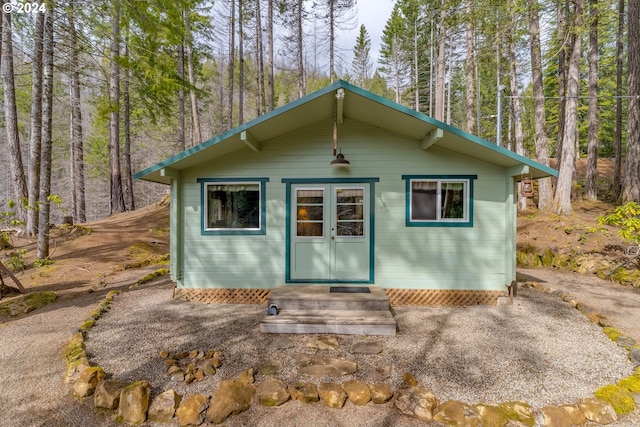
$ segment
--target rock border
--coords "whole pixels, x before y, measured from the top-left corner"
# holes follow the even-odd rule
[[[222,381],[214,395],[196,394],[182,397],[172,389],[161,392],[151,401],[151,385],[145,380],[127,384],[105,379],[107,375],[101,367],[91,365],[84,344],[85,335],[111,306],[113,299],[123,291],[119,290],[110,291],[97,308],[89,312],[89,316],[72,336],[64,350],[67,367],[64,381],[76,398],[83,399],[93,396],[95,407],[116,411],[116,420],[133,425],[149,420],[164,423],[177,421],[179,425],[201,425],[207,422],[219,425],[230,416],[248,410],[255,401],[262,406],[279,406],[291,400],[297,400],[304,403],[322,402],[327,407],[342,408],[347,400],[360,407],[369,403],[380,404],[392,401],[400,413],[417,419],[461,426],[487,425],[504,426],[511,422],[527,426],[575,426],[584,424],[587,420],[603,425],[617,421],[618,416],[633,412],[640,397],[640,345],[611,326],[606,317],[587,307],[567,292],[557,291],[538,282],[525,282],[521,285],[559,297],[583,313],[590,321],[599,325],[610,339],[627,350],[635,365],[633,373],[614,384],[605,385],[594,392],[594,397],[583,398],[577,403],[546,406],[536,410],[527,403],[518,401],[501,403],[497,405],[473,404],[450,400],[440,403],[433,391],[421,386],[411,373],[402,374],[403,385],[394,391],[387,383],[369,384],[359,381],[348,381],[343,384],[331,383],[297,383],[287,385],[280,380],[271,378],[254,385],[254,372],[252,368],[240,374],[237,379]],[[172,366],[178,365],[180,359],[216,359],[221,365],[221,355],[213,349],[208,351],[194,350],[190,352],[171,353],[164,351],[160,354]]]

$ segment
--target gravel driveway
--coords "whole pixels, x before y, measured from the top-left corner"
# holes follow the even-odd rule
[[[368,356],[349,354],[350,345],[364,339],[358,336],[336,336],[341,348],[321,353],[332,357],[349,358],[358,362],[357,379],[365,379],[373,369],[389,370],[388,383],[397,388],[403,372],[411,372],[423,386],[432,389],[440,401],[455,399],[471,403],[497,403],[510,400],[525,400],[536,408],[549,404],[573,403],[592,394],[600,386],[627,376],[633,368],[625,352],[605,337],[600,328],[588,322],[584,316],[556,297],[536,291],[522,289],[514,305],[501,307],[433,308],[399,307],[395,309],[399,333],[394,337],[370,337],[365,339],[380,343],[384,349],[380,355]],[[235,377],[239,372],[275,362],[281,367],[277,377],[288,383],[300,380],[320,382],[325,379],[300,376],[289,356],[294,352],[309,352],[306,335],[283,336],[260,334],[257,326],[264,311],[262,306],[232,305],[200,305],[171,299],[171,284],[164,281],[124,293],[115,299],[111,309],[88,333],[86,343],[93,360],[115,378],[128,381],[147,379],[153,387],[152,396],[171,387],[182,394],[199,393],[213,394],[221,380]],[[56,303],[23,317],[0,324],[0,426],[117,426],[112,416],[97,413],[89,402],[78,402],[63,392],[62,381],[65,365],[60,353],[64,343],[105,295],[101,293],[84,293],[59,299]],[[231,418],[225,425],[288,426],[396,426],[429,425],[398,414],[392,403],[357,407],[349,403],[341,411],[291,401],[280,408],[265,408],[255,405],[249,411]],[[596,278],[545,270],[521,270],[522,278],[546,282],[546,286],[569,291],[578,299],[606,316],[622,331],[640,342],[640,292],[611,285]],[[217,348],[223,353],[224,364],[216,375],[190,385],[172,382],[165,374],[159,352],[199,349]],[[618,421],[615,426],[640,426],[640,415],[636,412]],[[265,350],[278,337],[288,339],[292,347],[282,350]],[[259,373],[255,380],[260,381],[266,377]]]

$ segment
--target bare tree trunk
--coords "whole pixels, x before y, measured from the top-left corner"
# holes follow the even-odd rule
[[[262,32],[262,21],[261,8],[260,6],[261,0],[256,0],[256,34],[257,56],[257,64],[258,68],[257,73],[257,91],[258,95],[257,110],[257,116],[259,116],[266,111],[266,96],[265,89],[264,66],[264,50]]]
[[[534,100],[534,109],[535,147],[537,160],[544,165],[549,165],[548,142],[548,138],[546,132],[546,117],[544,101],[542,63],[542,59],[540,43],[540,31],[538,5],[538,0],[529,0],[529,25],[532,77]],[[550,177],[538,180],[538,208],[542,210],[547,210],[551,208],[552,204],[552,190]]]
[[[53,74],[54,60],[54,42],[53,3],[46,8],[45,13],[43,55],[43,70],[42,113],[43,117],[42,136],[42,161],[40,191],[40,197],[41,205],[39,211],[39,220],[37,248],[37,259],[44,259],[49,257],[49,235],[50,207],[52,158],[53,104],[53,84],[54,78]]]
[[[329,77],[331,82],[335,81],[337,77],[335,70],[335,16],[336,12],[335,7],[335,0],[329,0],[329,9],[328,13],[329,23]]]
[[[274,22],[273,7],[273,0],[269,0],[268,5],[268,28],[269,50],[268,54],[269,58],[268,76],[269,100],[269,110],[271,111],[275,109],[275,98],[274,75],[274,35],[273,26]]]
[[[472,14],[473,0],[467,0],[465,6],[465,13],[467,21],[466,26],[466,59],[465,64],[466,82],[466,131],[474,135],[476,131],[475,114],[475,72],[475,32]]]
[[[565,131],[566,115],[566,103],[567,81],[566,62],[567,46],[566,37],[568,37],[567,30],[567,21],[569,18],[569,1],[564,2],[558,2],[557,10],[558,28],[557,37],[560,44],[560,49],[558,53],[558,96],[559,100],[558,107],[558,130],[556,152],[557,164],[556,166],[558,170],[562,167],[562,156]]]
[[[86,209],[85,188],[84,165],[83,132],[82,123],[79,61],[77,41],[77,34],[75,24],[75,19],[74,0],[69,0],[70,10],[68,18],[70,37],[70,78],[71,86],[70,90],[71,94],[71,145],[72,197],[74,221],[78,223],[82,223],[86,222]]]
[[[625,166],[625,177],[623,193],[623,202],[628,202],[632,201],[640,203],[640,164],[640,43],[640,2],[636,1],[630,1],[628,7],[628,93],[633,96],[629,97],[627,128],[628,126],[627,141],[627,146]]]
[[[434,62],[435,30],[435,26],[434,21],[432,18],[430,21],[430,28],[429,67],[429,105],[428,112],[429,116],[434,116]]]
[[[621,198],[622,182],[621,176],[622,170],[622,118],[623,114],[622,103],[623,75],[624,53],[624,21],[625,0],[619,0],[618,7],[618,27],[616,39],[616,58],[616,98],[615,141],[615,152],[614,173],[612,187],[612,200],[616,202]]]
[[[302,17],[303,0],[297,0],[297,15],[296,19],[297,29],[297,35],[296,39],[297,47],[297,56],[298,78],[298,96],[299,98],[303,97],[306,93],[305,77],[304,66],[304,60],[303,41],[304,39]],[[332,56],[330,53],[330,59]]]
[[[194,146],[202,142],[202,137],[198,106],[197,95],[195,88],[195,79],[193,63],[193,40],[191,34],[190,25],[189,10],[186,10],[184,20],[186,38],[185,43],[186,47],[187,65],[188,76],[190,87],[191,110],[192,116],[192,124],[194,136]]]
[[[14,79],[12,34],[11,13],[2,13],[2,44],[1,71],[4,90],[5,127],[7,134],[7,138],[9,150],[9,160],[13,182],[14,197],[17,202],[17,214],[19,220],[26,220],[24,205],[28,199],[28,192],[22,159],[19,136],[17,111]],[[2,4],[9,3],[6,0]]]
[[[524,138],[522,122],[522,110],[521,108],[518,87],[517,62],[515,48],[515,39],[510,34],[509,39],[510,77],[510,91],[512,95],[511,100],[511,105],[513,112],[514,128],[515,150],[517,154],[525,156],[524,142]]]
[[[589,90],[588,133],[588,150],[586,180],[586,198],[590,200],[597,200],[597,179],[598,173],[597,169],[598,153],[598,46],[598,21],[599,13],[597,0],[590,0],[590,18],[589,51]]]
[[[185,101],[184,83],[185,79],[184,64],[184,39],[178,49],[178,74],[181,80],[181,84],[178,91],[179,124],[179,138],[180,150],[182,151],[186,150],[186,134]]]
[[[110,60],[110,77],[109,82],[110,104],[110,129],[109,148],[110,170],[110,214],[112,215],[126,210],[124,202],[120,164],[120,116],[119,112],[120,104],[120,69],[117,61],[120,53],[120,0],[112,0],[111,31]]]
[[[413,37],[414,41],[413,48],[414,78],[415,104],[415,110],[419,112],[420,110],[420,78],[419,55],[419,40],[418,21],[417,17],[414,21],[414,26]]]
[[[508,33],[509,41],[510,78],[510,91],[512,95],[511,100],[511,108],[513,112],[514,129],[515,149],[516,153],[520,155],[525,155],[521,105],[520,104],[520,99],[518,95],[518,87],[517,62],[515,48],[515,42],[513,32]],[[523,196],[520,191],[518,191],[517,198],[521,210],[526,210],[527,206],[527,197]]]
[[[435,119],[442,121],[444,120],[445,70],[446,42],[447,33],[445,25],[446,11],[443,4],[440,14],[438,37],[438,51],[436,77],[435,100]]]
[[[554,202],[554,212],[559,215],[569,215],[573,213],[571,202],[571,193],[575,172],[577,125],[577,113],[579,89],[579,71],[581,51],[581,39],[579,32],[582,27],[582,16],[584,5],[583,0],[576,0],[573,12],[572,41],[569,62],[567,85],[567,94],[565,128],[561,154],[562,162],[559,172]]]
[[[243,0],[238,0],[238,16],[239,36],[238,34],[239,42],[239,80],[238,84],[239,88],[239,124],[244,123],[244,88],[245,84],[244,79],[244,30],[243,26],[244,22],[243,11]]]
[[[124,171],[125,189],[124,196],[126,203],[127,209],[132,211],[135,210],[134,190],[131,160],[131,133],[130,118],[131,114],[130,101],[130,71],[126,68],[124,74],[123,95],[124,135],[125,139],[124,148],[124,165],[123,167]],[[125,45],[125,58],[129,59],[128,40],[128,36]]]
[[[28,205],[26,225],[26,232],[28,236],[36,236],[38,227],[38,208],[39,202],[41,158],[42,136],[42,115],[43,55],[44,19],[44,13],[38,13],[36,16],[32,63],[32,82],[31,117],[31,132],[29,145],[28,176]]]
[[[229,105],[228,118],[229,123],[228,124],[229,129],[233,128],[233,117],[234,85],[235,63],[235,4],[236,0],[231,0],[230,19],[230,34],[229,57],[228,91],[228,101]]]

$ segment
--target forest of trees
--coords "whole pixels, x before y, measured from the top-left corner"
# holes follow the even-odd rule
[[[133,173],[329,84],[340,78],[560,170],[557,180],[543,179],[538,184],[539,208],[570,215],[577,157],[587,158],[588,169],[583,191],[586,198],[597,199],[599,186],[605,181],[610,201],[640,201],[640,2],[624,0],[366,0],[240,0],[92,0],[45,0],[29,2],[2,0],[0,71],[3,91],[0,121],[0,204],[13,200],[28,234],[38,236],[38,258],[48,257],[48,223],[65,215],[81,223],[155,202],[165,189],[131,180]],[[375,7],[376,2],[394,3],[383,30],[378,57],[373,57],[369,29],[357,22],[357,8]],[[597,177],[597,157],[615,158],[614,176]],[[350,29],[358,29],[351,46],[338,46],[338,35]]]

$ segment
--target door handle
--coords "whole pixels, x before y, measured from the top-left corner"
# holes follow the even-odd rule
[[[332,234],[331,239],[334,240],[335,238],[334,234],[333,236]]]

